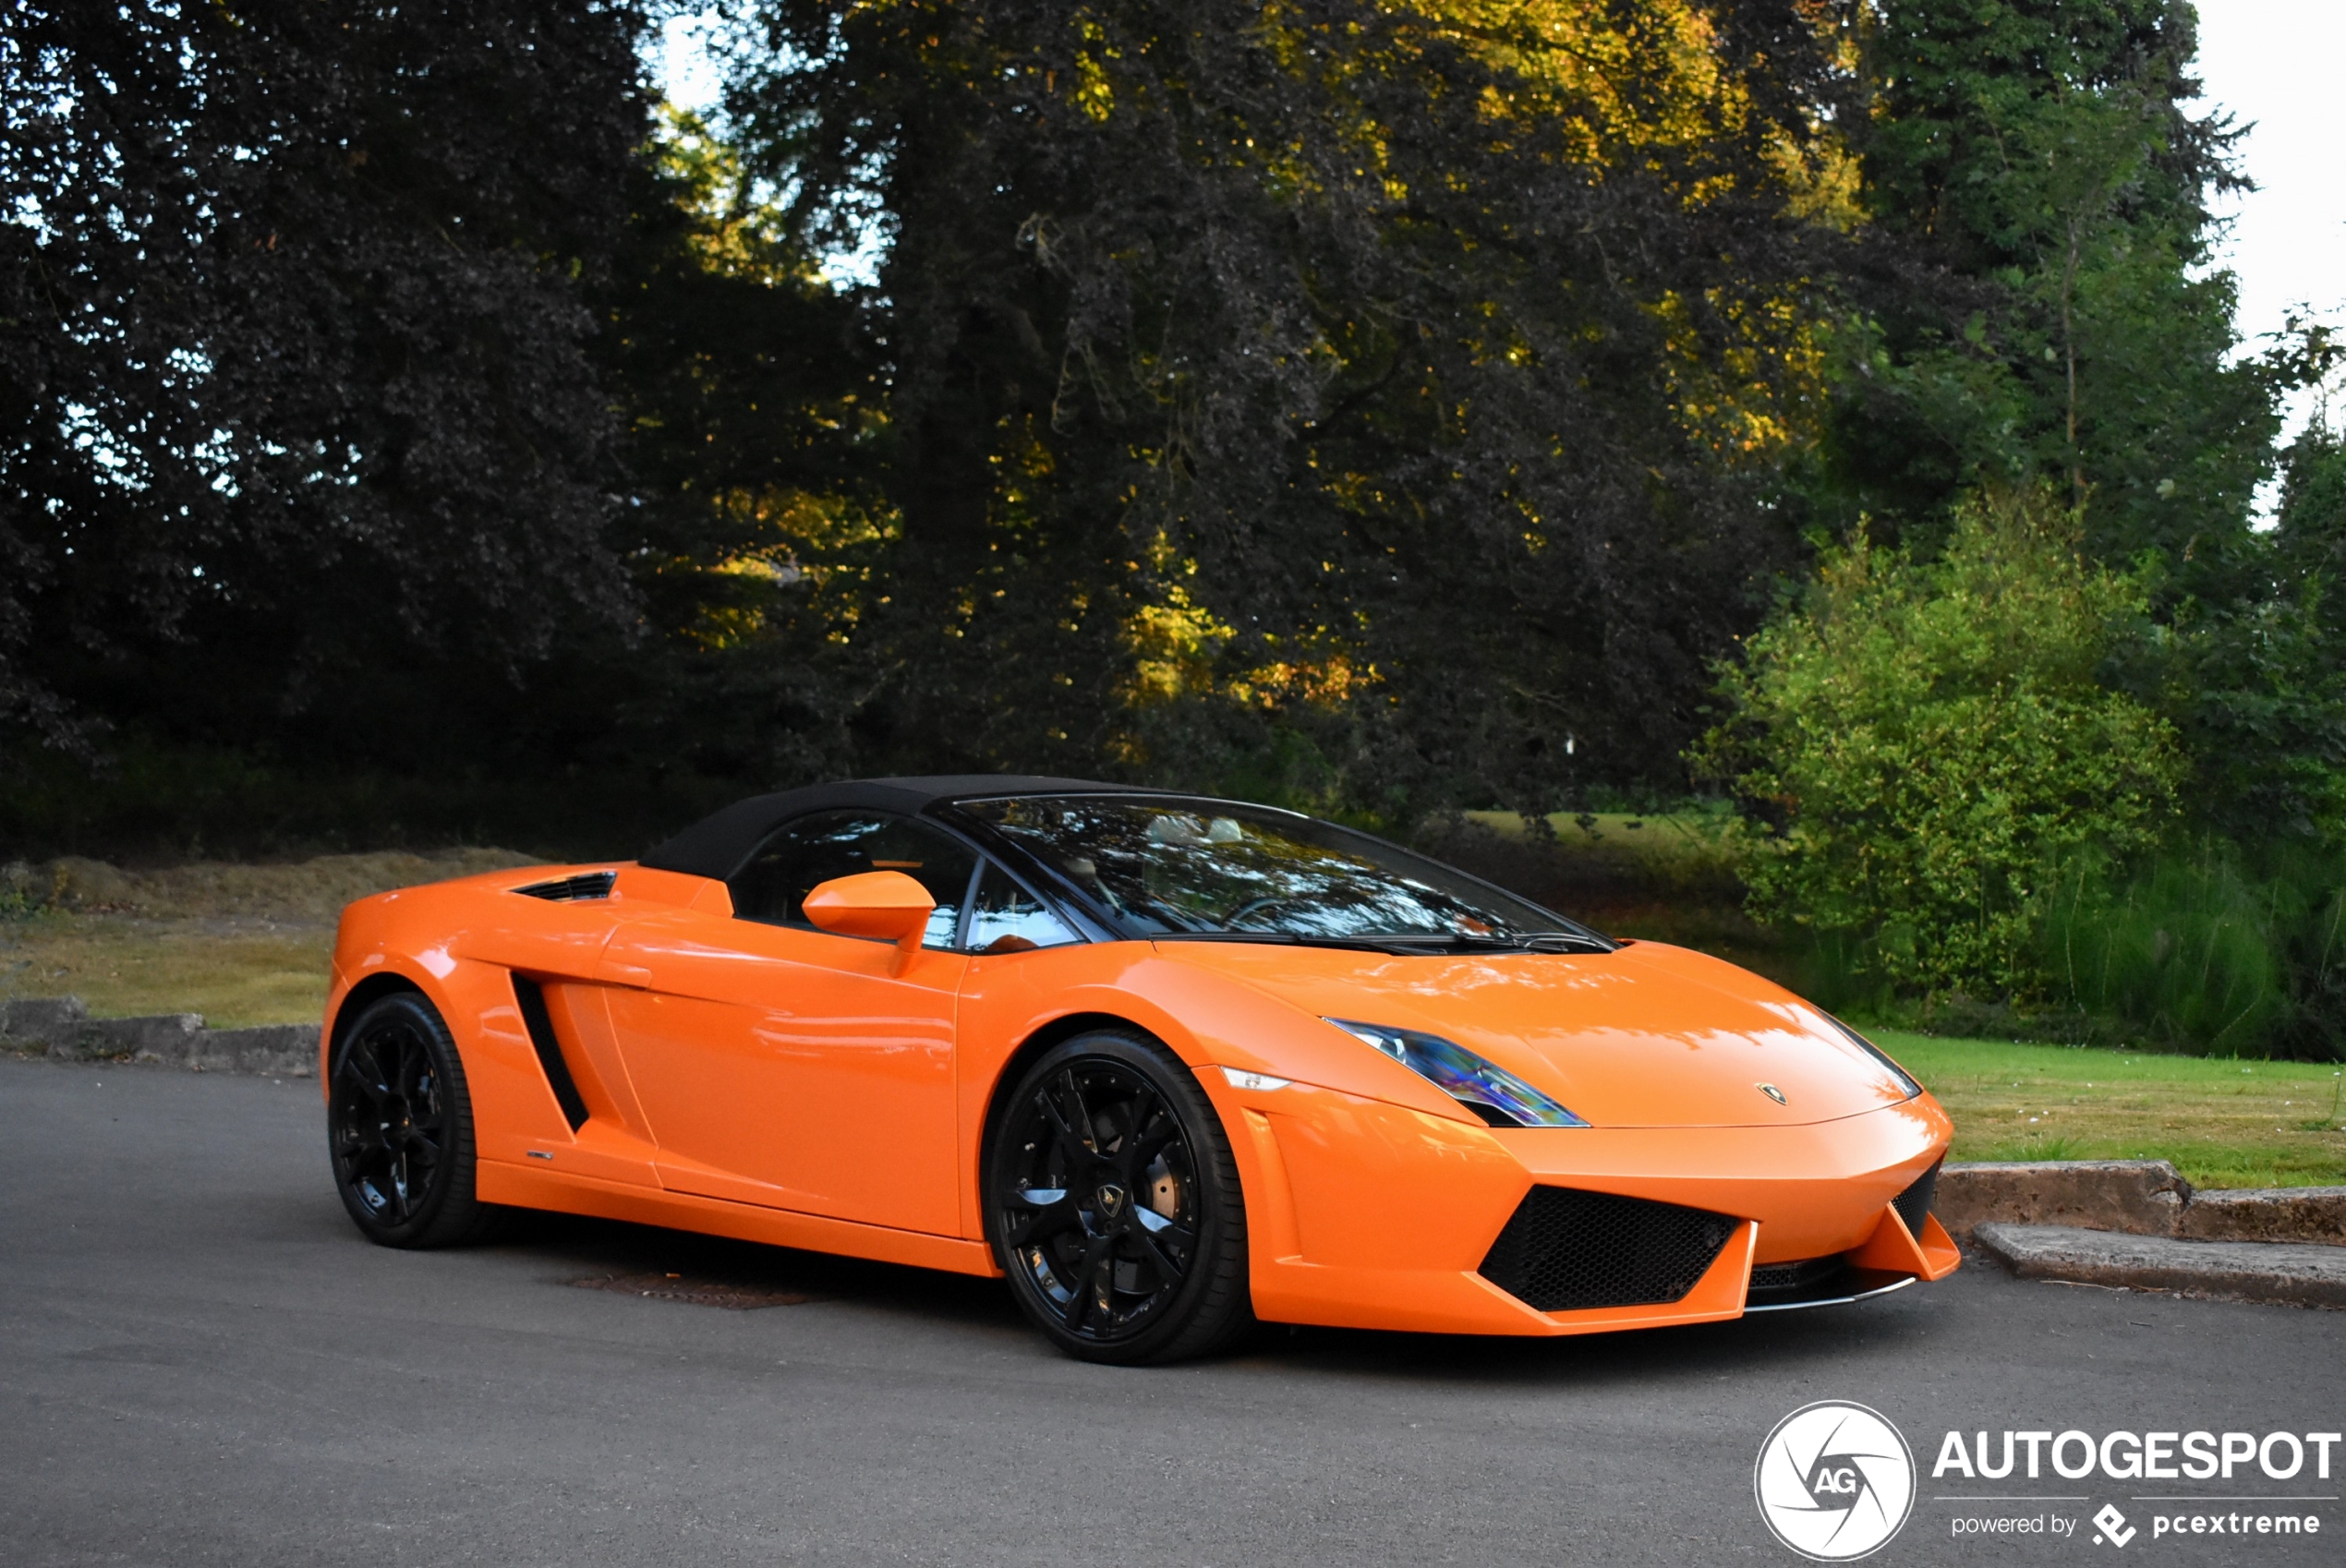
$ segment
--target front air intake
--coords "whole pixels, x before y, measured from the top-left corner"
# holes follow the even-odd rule
[[[1919,1240],[1933,1200],[1936,1181],[1941,1166],[1935,1162],[1918,1179],[1892,1201],[1911,1236]]]
[[[1482,1276],[1540,1311],[1667,1304],[1684,1298],[1707,1272],[1741,1222],[1703,1210],[1617,1195],[1535,1185],[1519,1205],[1480,1268]]]
[[[609,897],[616,877],[615,871],[599,871],[516,887],[510,890],[520,895],[552,901],[574,901],[602,899]]]

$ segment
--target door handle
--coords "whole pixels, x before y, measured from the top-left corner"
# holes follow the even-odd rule
[[[653,979],[652,971],[648,968],[605,959],[597,968],[597,979],[612,983],[637,988],[649,988]]]

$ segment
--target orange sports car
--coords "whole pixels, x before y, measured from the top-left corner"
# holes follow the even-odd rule
[[[981,1275],[1001,1275],[1035,1326],[1069,1353],[1098,1361],[1151,1362],[1207,1352],[1252,1321],[1455,1333],[1554,1335],[1699,1321],[1856,1299],[1952,1272],[1959,1254],[1929,1209],[1951,1124],[1921,1086],[1863,1037],[1775,985],[1716,959],[1654,942],[1611,939],[1458,871],[1357,831],[1271,807],[1068,779],[975,777],[848,781],[742,801],[630,862],[502,872],[364,899],[342,917],[320,1061],[335,1184],[360,1230],[391,1247],[455,1243],[501,1205],[590,1214]]]

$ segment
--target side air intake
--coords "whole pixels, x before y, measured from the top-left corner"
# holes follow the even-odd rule
[[[589,1112],[562,1055],[539,982],[516,973],[511,976],[522,1017],[537,1057],[570,1128],[574,1132],[588,1119]]]
[[[1739,1221],[1708,1211],[1611,1194],[1535,1185],[1518,1207],[1480,1268],[1482,1276],[1540,1311],[1667,1304],[1681,1299],[1692,1290],[1735,1233]]]
[[[520,887],[510,890],[520,895],[552,901],[578,901],[608,899],[615,880],[616,871],[599,871]]]
[[[1920,1177],[1892,1202],[1910,1234],[1919,1240],[1925,1221],[1930,1212],[1941,1164],[1935,1162]]]

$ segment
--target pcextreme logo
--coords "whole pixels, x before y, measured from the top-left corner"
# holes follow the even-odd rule
[[[1893,1539],[1906,1522],[1915,1499],[1916,1467],[1912,1453],[1899,1430],[1878,1412],[1858,1404],[1827,1401],[1808,1405],[1782,1419],[1762,1442],[1754,1474],[1755,1495],[1763,1520],[1784,1546],[1814,1562],[1846,1562],[1868,1556]]]

